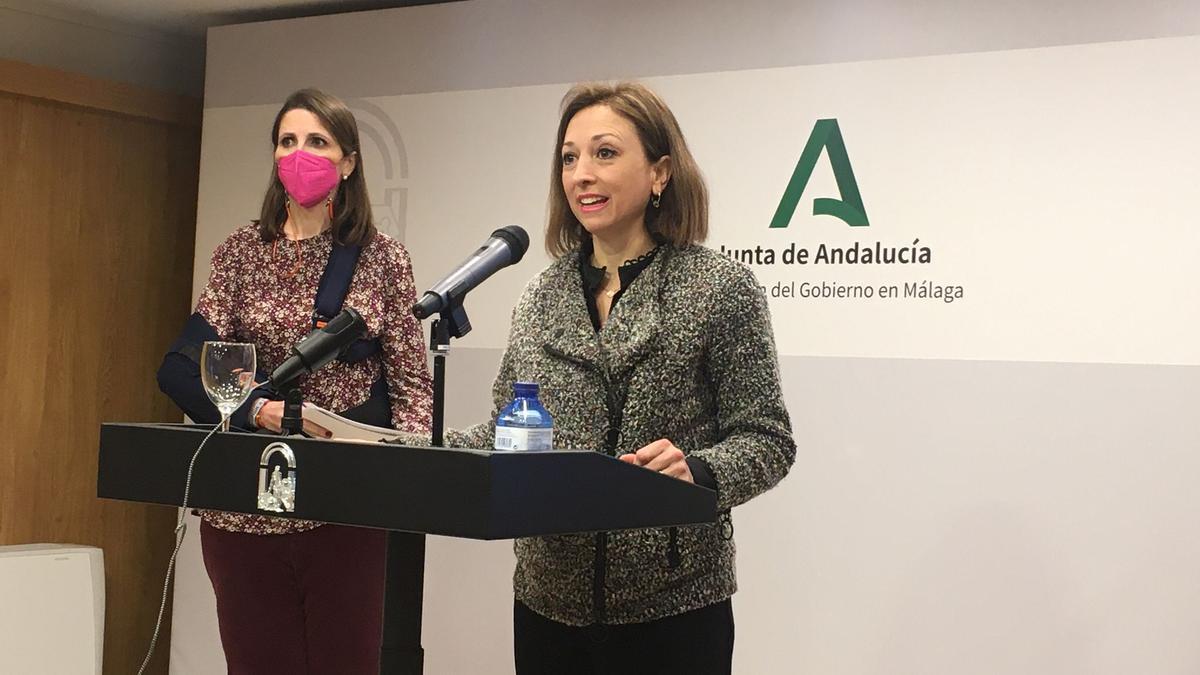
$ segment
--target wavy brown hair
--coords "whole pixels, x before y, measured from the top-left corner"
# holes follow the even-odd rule
[[[573,86],[563,98],[552,164],[545,246],[551,256],[558,257],[578,247],[586,232],[573,213],[562,184],[562,147],[567,127],[575,115],[586,108],[603,105],[629,120],[636,129],[647,161],[652,163],[667,155],[671,161],[671,176],[661,195],[658,209],[647,203],[644,223],[652,237],[657,241],[683,245],[702,242],[706,238],[708,229],[708,195],[704,179],[687,145],[675,116],[658,95],[640,83],[632,82],[584,83]]]
[[[345,155],[357,154],[355,169],[346,180],[340,181],[333,202],[332,236],[338,244],[365,246],[376,235],[365,178],[357,122],[351,111],[339,98],[312,88],[292,92],[276,115],[271,132],[271,148],[277,146],[280,123],[284,115],[291,110],[302,109],[311,112],[331,134]],[[269,183],[263,202],[260,217],[255,222],[263,241],[274,241],[280,237],[287,218],[287,194],[277,174],[277,165],[273,160]]]

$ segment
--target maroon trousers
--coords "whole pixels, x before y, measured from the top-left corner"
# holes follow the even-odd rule
[[[261,535],[227,532],[201,523],[203,560],[215,591],[220,634],[230,675],[269,675],[277,673],[292,675],[374,675],[379,672],[387,540],[385,531],[330,525],[297,534]]]

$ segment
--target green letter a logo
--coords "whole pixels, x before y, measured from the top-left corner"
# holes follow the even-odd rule
[[[840,219],[850,226],[869,226],[868,220],[855,178],[836,119],[821,119],[816,122],[769,227],[774,228],[786,228],[789,224],[813,171],[822,149],[827,150],[841,199],[814,198],[813,215],[830,215]]]

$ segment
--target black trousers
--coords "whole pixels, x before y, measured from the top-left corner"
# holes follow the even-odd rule
[[[731,601],[727,600],[679,615],[640,624],[614,625],[568,626],[539,615],[518,601],[514,605],[514,650],[517,675],[727,675],[731,673],[734,638],[734,626]]]

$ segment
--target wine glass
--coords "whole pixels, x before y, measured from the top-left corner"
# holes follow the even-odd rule
[[[230,416],[246,399],[253,388],[256,369],[255,345],[248,343],[205,341],[201,355],[201,377],[205,391],[222,416],[222,431],[229,431]]]

